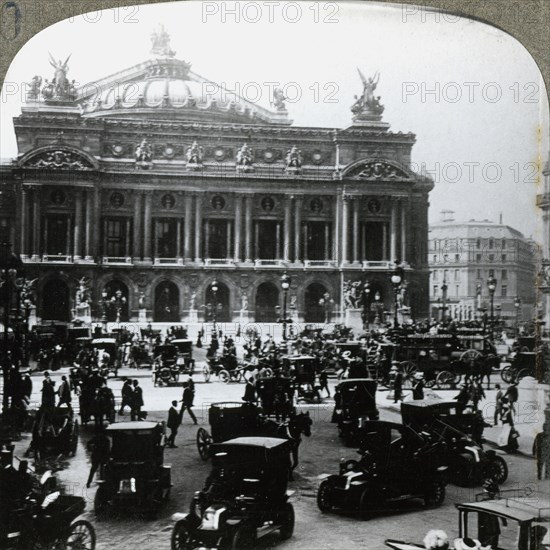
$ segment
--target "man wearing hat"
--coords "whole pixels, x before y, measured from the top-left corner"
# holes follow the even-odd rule
[[[51,408],[55,407],[55,391],[54,387],[55,383],[51,380],[49,372],[45,370],[44,374],[44,378],[41,392],[42,394],[42,399],[41,403],[43,407],[47,408]]]
[[[424,399],[424,376],[422,372],[417,372],[414,376],[414,383],[412,391],[413,400],[420,400]]]
[[[392,362],[392,366],[390,370],[390,374],[393,378],[394,399],[394,403],[396,403],[403,400],[402,388],[403,384],[403,374],[399,369],[396,362]]]

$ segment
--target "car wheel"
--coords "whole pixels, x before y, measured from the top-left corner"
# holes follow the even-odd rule
[[[77,550],[94,550],[96,545],[96,535],[92,524],[84,520],[80,520],[73,523],[70,527],[69,532],[64,541],[64,548],[71,548]]]
[[[456,378],[455,374],[450,371],[444,370],[437,374],[435,381],[437,388],[442,389],[450,389],[456,387]]]
[[[507,480],[508,476],[508,467],[505,460],[500,456],[496,455],[491,461],[490,466],[491,477],[499,484],[503,483]]]
[[[513,382],[515,376],[514,375],[514,370],[512,366],[508,365],[501,370],[501,377],[504,382],[509,383]]]
[[[208,431],[203,428],[199,428],[197,432],[196,440],[197,444],[197,448],[200,456],[204,461],[208,460],[210,455],[209,451],[211,443],[212,443],[212,439]]]
[[[416,365],[411,361],[404,361],[400,364],[400,368],[403,375],[403,387],[408,389],[412,388],[413,382],[413,376],[418,370]]]
[[[185,520],[179,520],[175,525],[172,531],[171,538],[171,550],[190,550],[193,546],[191,542],[191,535],[190,530]]]
[[[429,489],[424,498],[426,506],[433,507],[437,507],[441,506],[445,499],[446,490],[443,482],[439,480],[432,483]]]
[[[228,371],[224,369],[223,369],[219,372],[218,376],[221,381],[227,384],[228,383],[230,382],[230,375]]]
[[[294,508],[291,503],[286,503],[283,510],[280,531],[281,538],[284,540],[291,538],[294,532],[295,518]]]
[[[255,548],[256,542],[256,529],[249,525],[245,524],[238,527],[233,536],[231,547],[231,550],[247,550]]]
[[[320,485],[317,494],[317,505],[321,512],[330,512],[333,508],[332,499],[332,495],[334,488],[334,482],[331,478],[323,480],[323,481]]]
[[[368,519],[369,516],[372,510],[372,500],[370,499],[369,490],[365,489],[361,495],[359,503],[359,514],[362,519]]]

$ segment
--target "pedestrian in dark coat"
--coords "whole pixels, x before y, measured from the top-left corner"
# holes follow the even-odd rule
[[[101,477],[103,474],[102,469],[109,459],[110,447],[110,442],[104,430],[102,429],[90,440],[87,447],[91,452],[91,466],[87,482],[87,487],[89,488],[96,472],[99,467]]]
[[[125,407],[128,406],[132,411],[132,404],[134,392],[132,385],[132,381],[130,379],[126,379],[123,384],[121,391],[122,402],[120,407],[119,414],[123,415]]]
[[[394,403],[396,403],[403,400],[402,388],[403,386],[403,376],[402,371],[398,370],[393,372],[395,372],[394,385]]]
[[[497,391],[495,398],[495,403],[494,422],[494,426],[498,426],[498,421],[501,414],[502,408],[502,399],[504,395],[504,394],[501,388],[500,384],[496,383],[494,387],[498,390]]]
[[[420,400],[424,399],[424,382],[422,373],[415,373],[415,382],[413,386],[412,391],[413,400]]]
[[[187,411],[196,426],[197,422],[197,419],[195,415],[192,410],[192,408],[194,401],[194,395],[189,386],[189,382],[184,382],[183,387],[183,393],[181,402],[182,404],[180,414],[181,419],[183,419],[184,412]]]
[[[170,429],[170,434],[167,440],[167,446],[171,448],[178,448],[175,444],[175,438],[177,434],[182,419],[180,413],[177,409],[177,401],[172,401],[172,405],[169,410],[168,413],[167,427]]]
[[[550,447],[546,431],[547,427],[546,423],[542,426],[542,431],[537,434],[534,440],[533,447],[533,454],[536,458],[537,470],[537,476],[538,480],[543,480],[543,469],[544,471],[544,479],[550,479]]]
[[[68,408],[71,408],[71,403],[72,399],[70,386],[66,376],[64,374],[62,377],[62,382],[57,391],[59,398],[58,406],[67,405]]]
[[[328,398],[329,397],[331,396],[330,391],[328,385],[328,375],[326,371],[327,370],[322,370],[319,375],[319,380],[320,390],[325,390],[327,394]]]
[[[27,373],[23,376],[22,383],[22,393],[29,401],[32,394],[33,387],[32,380],[29,374]]]
[[[508,388],[505,395],[513,408],[515,403],[518,399],[518,389],[517,384],[518,383],[514,382]]]
[[[51,408],[55,407],[55,394],[54,383],[51,379],[48,370],[44,374],[44,378],[41,392],[42,394],[42,406],[47,408]]]
[[[132,408],[131,413],[131,421],[142,420],[142,414],[141,409],[144,405],[142,388],[139,385],[138,380],[134,380],[133,383]]]
[[[245,390],[244,395],[241,399],[247,403],[255,403],[256,401],[256,391],[255,382],[249,378],[246,382]]]

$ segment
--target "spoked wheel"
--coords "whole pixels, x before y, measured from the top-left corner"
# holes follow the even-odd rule
[[[212,443],[212,438],[208,432],[208,431],[203,428],[199,428],[197,432],[196,440],[197,444],[197,448],[200,456],[204,461],[208,460],[209,456],[210,456],[209,452],[210,446]]]
[[[501,456],[497,455],[493,459],[490,464],[490,468],[491,476],[498,484],[502,484],[507,480],[508,474],[508,467],[505,460]]]
[[[403,375],[403,386],[410,389],[413,384],[413,376],[417,371],[417,367],[414,362],[409,361],[405,361],[400,364],[401,371]]]
[[[463,352],[460,357],[460,361],[470,363],[472,363],[481,358],[481,354],[480,352],[476,350],[471,349]]]
[[[70,531],[65,541],[65,548],[77,550],[94,550],[96,545],[96,536],[94,528],[88,521],[80,520],[73,523],[70,527]]]
[[[317,494],[317,505],[321,512],[330,512],[333,508],[332,499],[334,488],[334,480],[329,478],[322,481],[319,487]]]
[[[175,525],[172,531],[171,538],[171,550],[190,550],[193,546],[191,541],[191,537],[190,530],[185,520],[179,520]]]
[[[431,507],[438,507],[442,505],[445,499],[446,492],[445,485],[442,480],[434,481],[429,488],[424,498],[426,506]]]
[[[268,367],[269,368],[266,368],[264,372],[265,376],[266,377],[270,378],[274,376],[274,373],[272,369]]]
[[[211,376],[211,372],[209,367],[208,366],[204,366],[203,369],[203,374],[205,382],[209,383]]]
[[[241,370],[235,370],[230,372],[230,378],[232,382],[240,383],[243,378],[243,374]]]
[[[525,368],[524,369],[520,369],[517,373],[515,377],[514,382],[518,382],[525,377],[530,376],[531,374],[529,369]]]
[[[229,373],[227,370],[223,369],[218,373],[218,375],[219,379],[226,384],[229,383],[231,378]]]
[[[284,540],[291,538],[294,532],[295,518],[294,508],[291,503],[286,503],[283,510],[280,531],[281,538]]]
[[[359,505],[359,514],[362,519],[367,519],[372,510],[372,502],[370,493],[368,489],[361,494]]]
[[[231,546],[231,550],[250,550],[255,548],[257,535],[254,527],[250,525],[245,524],[238,527],[234,534]]]
[[[515,377],[515,369],[510,365],[504,367],[501,371],[501,377],[503,381],[507,383],[511,383],[514,381]]]
[[[454,373],[450,371],[444,370],[437,374],[435,381],[437,388],[442,389],[448,389],[455,388],[460,378]]]

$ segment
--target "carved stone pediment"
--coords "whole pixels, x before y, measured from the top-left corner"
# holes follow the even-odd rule
[[[65,147],[60,146],[58,147],[49,147],[35,152],[31,152],[23,157],[20,162],[20,166],[24,168],[35,168],[59,170],[92,170],[96,169],[92,161],[83,154]]]
[[[359,163],[345,170],[343,176],[347,178],[370,181],[401,181],[406,180],[410,181],[414,178],[404,170],[398,166],[386,161],[374,160]]]

